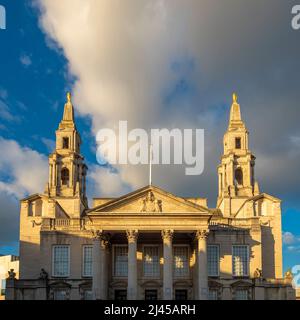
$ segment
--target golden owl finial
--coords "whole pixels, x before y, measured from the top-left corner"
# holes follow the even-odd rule
[[[71,93],[69,92],[67,92],[67,102],[70,103],[71,103]]]
[[[233,103],[237,103],[237,101],[238,97],[236,93],[233,93]]]

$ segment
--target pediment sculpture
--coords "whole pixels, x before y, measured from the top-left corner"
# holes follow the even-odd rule
[[[142,207],[140,211],[141,212],[150,212],[148,213],[155,212],[162,212],[162,201],[156,199],[152,191],[149,191],[147,195],[143,200]]]

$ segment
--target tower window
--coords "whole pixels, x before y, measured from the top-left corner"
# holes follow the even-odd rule
[[[241,149],[241,139],[242,138],[238,137],[236,138],[235,139],[235,148],[237,149]]]
[[[235,174],[235,182],[236,180],[237,185],[243,185],[243,173],[241,168],[237,168],[239,169],[236,169]]]
[[[68,185],[69,183],[69,170],[67,168],[63,168],[65,169],[62,169],[61,173],[61,177],[62,185]]]
[[[69,147],[69,138],[68,137],[64,137],[63,140],[63,149],[68,149]]]

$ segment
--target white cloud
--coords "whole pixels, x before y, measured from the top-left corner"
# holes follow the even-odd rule
[[[0,138],[0,148],[1,152],[0,163],[0,201],[1,205],[0,210],[0,232],[1,238],[0,249],[4,246],[11,246],[13,241],[17,241],[19,230],[19,200],[28,195],[34,193],[43,192],[48,176],[47,172],[48,168],[47,158],[43,155],[31,149],[22,146],[13,140],[7,140],[1,137]],[[12,246],[16,247],[15,242]]]
[[[283,242],[284,244],[289,245],[290,245],[296,242],[297,240],[295,236],[290,232],[284,232],[282,236]]]
[[[16,123],[20,121],[20,116],[18,113],[14,113],[14,112],[10,110],[9,103],[8,94],[7,90],[0,88],[0,118],[3,120],[10,122],[14,122]],[[22,102],[17,102],[18,107],[21,103]],[[1,127],[1,123],[0,125]]]
[[[292,143],[293,144],[298,147],[300,147],[300,136],[291,136],[290,139]]]
[[[4,120],[8,121],[12,121],[16,118],[10,111],[8,106],[4,101],[0,100],[0,118],[2,118]]]
[[[287,250],[290,252],[295,253],[300,253],[300,245],[296,246],[287,246]]]
[[[99,166],[91,166],[88,175],[88,188],[92,191],[94,196],[100,195],[104,197],[109,197],[120,196],[124,192],[125,186],[120,179],[118,174],[106,168]]]
[[[43,137],[42,136],[41,140],[43,143],[47,148],[50,154],[51,153],[55,150],[55,142],[54,140]]]
[[[7,98],[8,94],[7,90],[3,88],[0,87],[0,98],[5,99]]]
[[[26,147],[20,146],[16,141],[0,138],[0,148],[2,156],[0,158],[0,192],[5,192],[19,198],[23,197],[28,194],[40,192],[43,192],[48,178],[47,172],[48,168],[47,158],[35,151]]]
[[[217,0],[171,0],[129,0],[125,1],[111,0],[35,0],[41,11],[40,22],[49,40],[62,50],[68,61],[69,73],[76,78],[74,89],[74,103],[81,114],[91,116],[94,135],[102,127],[113,127],[121,120],[129,120],[129,126],[141,128],[178,127],[207,129],[206,140],[206,163],[204,176],[187,179],[183,170],[162,166],[154,168],[160,184],[174,192],[204,193],[215,200],[217,191],[216,170],[222,150],[222,136],[225,130],[229,110],[222,110],[222,122],[215,106],[225,105],[229,108],[231,92],[237,90],[242,94],[242,112],[252,135],[250,142],[253,149],[270,154],[267,160],[278,163],[282,170],[272,169],[267,161],[269,178],[263,186],[268,186],[267,192],[275,193],[282,190],[293,190],[294,178],[291,183],[287,178],[284,183],[271,183],[274,176],[280,181],[290,176],[291,166],[281,166],[282,146],[278,144],[285,139],[287,130],[298,130],[299,109],[297,104],[299,93],[297,84],[299,44],[289,37],[291,31],[285,3],[279,0],[272,1],[272,10],[259,0],[237,4],[236,0],[221,1]],[[137,167],[118,167],[119,174],[111,179],[120,179],[120,183],[113,183],[117,192],[122,185],[134,186],[147,183],[147,169],[141,166]],[[175,99],[174,104],[166,106],[163,102],[166,96],[170,96],[183,78],[196,93],[194,98],[191,94],[186,98]],[[190,68],[176,66],[186,65],[187,60],[194,66]],[[278,39],[284,39],[285,45],[278,43]],[[282,115],[286,118],[283,124]]]
[[[29,55],[23,54],[20,57],[20,61],[23,66],[28,67],[32,64],[32,61]]]
[[[288,251],[293,252],[300,252],[300,236],[294,235],[293,233],[289,232],[283,232],[282,237],[283,244],[285,245]]]

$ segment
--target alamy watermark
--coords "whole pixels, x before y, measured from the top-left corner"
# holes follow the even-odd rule
[[[1,30],[5,30],[6,28],[6,10],[4,6],[2,5],[0,5],[0,28]]]
[[[165,164],[186,165],[185,172],[186,175],[201,175],[204,169],[204,129],[186,129],[182,130],[177,128],[171,130],[167,129],[151,129],[150,136],[146,130],[138,128],[132,130],[128,132],[128,126],[127,121],[119,121],[118,135],[114,130],[106,128],[98,131],[96,139],[98,144],[97,155],[97,162],[102,165],[108,164],[112,165],[119,164],[121,165],[128,164],[136,165],[141,164]]]
[[[295,30],[299,30],[300,28],[300,4],[298,5],[293,6],[291,13],[292,13],[293,17],[291,23],[293,29]]]

